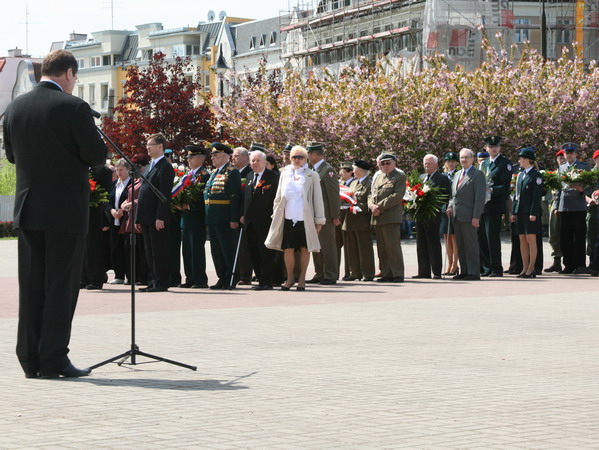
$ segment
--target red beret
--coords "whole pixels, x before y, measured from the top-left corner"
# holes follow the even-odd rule
[[[592,159],[596,159],[595,158],[599,157],[599,150],[596,150],[593,154],[593,155]]]
[[[556,157],[562,155],[560,156],[565,156],[565,154],[564,150],[559,150],[555,155]]]

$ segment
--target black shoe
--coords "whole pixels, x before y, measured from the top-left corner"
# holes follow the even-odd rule
[[[215,284],[210,286],[209,285],[209,289],[216,290],[221,290],[225,284],[225,283],[220,281]]]
[[[314,279],[307,280],[306,283],[311,284],[317,284],[321,283],[321,280],[317,278],[312,278]]]
[[[281,287],[281,291],[290,291],[290,288],[292,287],[283,285]]]
[[[31,379],[35,378],[39,378],[40,376],[39,372],[25,372],[25,378]]]
[[[257,290],[261,291],[266,290],[272,290],[273,288],[272,286],[268,285],[257,285],[259,286],[255,286],[251,287],[251,290]]]
[[[573,274],[574,270],[575,269],[567,268],[569,269],[564,268],[564,269],[559,271],[558,273],[561,274]]]
[[[544,272],[550,273],[553,272],[557,272],[557,273],[561,272],[562,268],[561,263],[561,258],[554,258],[554,261],[552,265],[544,270]]]
[[[572,271],[572,274],[587,274],[589,273],[586,268],[587,267],[578,267]]]
[[[298,291],[304,291],[306,290],[305,286],[297,286],[296,289]]]
[[[493,273],[490,271],[484,271],[479,275],[482,277],[487,277],[491,275]]]
[[[187,282],[185,283],[180,284],[176,287],[181,288],[190,288],[194,285],[191,283]]]
[[[102,286],[97,284],[91,283],[86,286],[85,289],[90,290],[102,290]]]
[[[433,275],[433,277],[431,278],[435,279],[439,280],[437,279],[442,279],[442,276],[440,275]]]
[[[452,277],[452,279],[457,280],[461,280],[465,279],[467,275],[465,274],[457,274]]]
[[[167,292],[169,288],[165,287],[149,287],[143,292]]]
[[[592,269],[589,270],[591,276],[594,277],[598,277],[599,275],[599,271]]]
[[[410,278],[415,279],[428,279],[432,278],[430,276],[420,275],[415,275]]]
[[[398,276],[400,277],[394,277],[392,281],[394,283],[400,283],[404,282],[404,277]]]
[[[362,278],[362,281],[368,282],[372,282],[373,280],[373,278],[371,277],[364,277],[366,278]]]
[[[336,283],[336,281],[334,280],[324,279],[319,283],[322,285],[335,285]]]
[[[208,284],[204,283],[205,284],[195,284],[191,285],[191,289],[205,289],[209,288]]]
[[[480,280],[480,276],[472,275],[465,275],[463,279],[466,281],[475,281]]]
[[[376,282],[383,283],[387,282],[391,282],[394,280],[391,278],[386,277],[382,277],[378,279],[377,278]]]
[[[90,368],[83,369],[79,369],[75,367],[71,362],[64,369],[56,373],[52,373],[43,375],[41,375],[41,378],[48,379],[52,379],[62,377],[72,378],[79,377],[88,376],[91,372]]]
[[[354,281],[358,278],[351,276],[344,276],[342,279],[342,281]]]
[[[489,276],[490,278],[499,277],[503,277],[503,273],[501,272],[492,272]]]
[[[523,274],[520,276],[518,277],[525,278],[536,278],[536,276],[535,272],[533,272],[529,274]]]

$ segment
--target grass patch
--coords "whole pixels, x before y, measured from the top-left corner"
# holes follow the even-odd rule
[[[5,159],[1,159],[0,162],[0,195],[15,195],[16,189],[16,169],[14,164],[12,164]]]

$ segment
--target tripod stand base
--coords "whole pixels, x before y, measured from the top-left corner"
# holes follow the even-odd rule
[[[129,350],[123,353],[91,366],[90,367],[92,370],[112,362],[114,362],[120,359],[117,363],[120,367],[128,359],[130,359],[130,365],[137,365],[136,356],[141,356],[158,361],[167,363],[196,371],[198,367],[189,365],[179,362],[165,358],[140,351],[138,346],[136,345]]]

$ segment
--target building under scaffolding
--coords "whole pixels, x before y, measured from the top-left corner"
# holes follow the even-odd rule
[[[450,66],[461,65],[471,70],[480,64],[482,56],[480,45],[484,32],[495,46],[499,44],[495,36],[500,33],[503,44],[509,46],[514,43],[520,47],[528,43],[551,59],[559,58],[564,47],[571,49],[573,42],[577,42],[585,63],[598,58],[599,0],[544,1],[540,0],[351,0],[300,0],[281,16],[281,31],[286,32],[286,38],[282,45],[282,58],[288,66],[310,73],[314,68],[326,66],[334,72],[343,66],[355,64],[362,58],[373,59],[384,55],[392,59],[399,57],[410,58],[416,67],[422,63],[422,55],[445,54]]]

